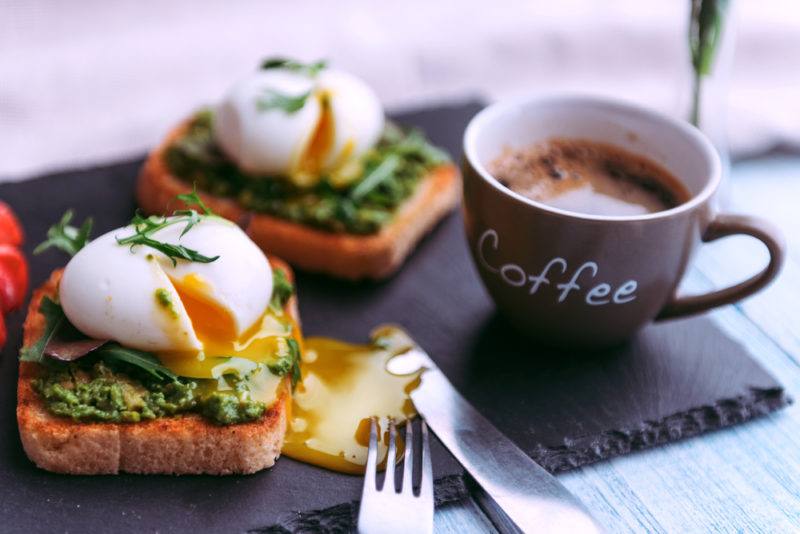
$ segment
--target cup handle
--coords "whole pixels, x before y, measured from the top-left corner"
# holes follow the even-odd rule
[[[786,247],[784,239],[780,231],[770,223],[762,219],[750,216],[721,214],[717,216],[707,227],[702,237],[702,242],[709,242],[728,236],[740,234],[751,236],[759,240],[767,247],[770,257],[768,265],[757,274],[735,285],[704,294],[684,297],[675,297],[667,303],[655,319],[661,320],[696,314],[722,305],[729,304],[756,293],[768,284],[777,276],[785,261]]]

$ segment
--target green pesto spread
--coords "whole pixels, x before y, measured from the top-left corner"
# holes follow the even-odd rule
[[[300,379],[300,347],[294,339],[290,338],[272,362],[258,365],[256,369],[242,376],[234,373],[225,374],[217,379],[198,379],[176,376],[152,354],[124,347],[116,343],[107,343],[71,363],[47,357],[42,352],[46,343],[40,340],[37,355],[31,348],[21,354],[21,359],[42,364],[41,375],[33,381],[33,386],[51,413],[81,422],[103,422],[132,423],[188,413],[197,413],[212,422],[221,425],[244,423],[259,419],[269,407],[265,403],[252,399],[251,380],[259,372],[269,372],[280,377],[289,376],[293,388]],[[60,305],[46,297],[40,309],[46,320],[45,339],[66,338],[65,331],[80,334],[65,318]],[[275,287],[269,306],[282,311],[295,289],[282,270],[274,269]],[[162,305],[172,305],[169,292],[156,290],[155,298]]]
[[[170,292],[164,288],[159,288],[155,290],[155,299],[158,304],[173,317],[177,317],[178,315],[175,309]]]
[[[43,398],[47,407],[52,413],[78,421],[125,422],[132,423],[191,412],[197,412],[216,424],[224,425],[252,421],[261,417],[267,408],[264,403],[248,399],[246,381],[233,375],[227,375],[223,378],[228,384],[226,391],[216,390],[217,380],[189,379],[181,377],[171,381],[152,380],[121,369],[115,369],[101,360],[88,365],[82,360],[73,363],[50,362],[42,376],[34,381],[34,388]]]
[[[202,111],[192,119],[186,133],[166,148],[164,161],[174,175],[214,195],[234,198],[247,209],[268,214],[328,231],[361,234],[376,233],[390,220],[401,203],[412,195],[419,181],[434,167],[448,161],[447,155],[429,143],[419,131],[404,131],[391,124],[387,125],[378,144],[366,153],[359,162],[359,174],[350,182],[336,186],[332,178],[323,176],[317,184],[309,188],[302,188],[281,177],[254,177],[243,173],[221,151],[214,142],[212,133],[213,117],[210,111]]]

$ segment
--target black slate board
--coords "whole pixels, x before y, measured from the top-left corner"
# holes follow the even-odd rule
[[[733,424],[782,407],[789,402],[779,384],[710,321],[703,318],[667,323],[647,329],[627,348],[608,354],[583,355],[550,353],[521,340],[495,314],[468,257],[459,214],[453,214],[421,245],[400,274],[384,283],[353,284],[301,273],[298,279],[301,313],[306,333],[363,341],[372,327],[381,322],[400,323],[424,346],[458,387],[493,422],[547,469],[556,472]],[[39,471],[27,460],[19,442],[14,412],[17,369],[16,351],[21,341],[22,311],[8,317],[10,337],[0,363],[0,507],[2,531],[235,531],[260,530],[272,532],[349,529],[362,482],[359,478],[328,472],[284,458],[270,471],[244,477],[188,477],[136,476],[68,477]],[[61,173],[26,182],[0,185],[0,197],[16,209],[28,231],[27,253],[65,209],[75,207],[79,219],[92,214],[96,219],[95,235],[126,223],[135,208],[131,189],[141,160],[106,167]],[[469,104],[401,115],[398,121],[423,127],[435,141],[459,155],[462,129],[480,106]],[[465,490],[459,466],[437,442],[433,452],[439,504],[464,498]],[[65,259],[55,252],[31,259],[32,285],[37,285]]]

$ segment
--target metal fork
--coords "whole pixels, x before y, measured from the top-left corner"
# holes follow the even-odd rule
[[[395,482],[396,450],[396,428],[393,421],[389,421],[389,440],[384,481],[382,488],[378,488],[377,472],[378,432],[376,419],[372,418],[371,422],[369,446],[364,485],[358,519],[358,530],[359,534],[424,533],[432,533],[434,508],[433,481],[428,429],[424,421],[421,421],[421,430],[422,444],[420,452],[422,466],[419,492],[416,496],[413,489],[414,453],[414,436],[411,421],[406,421],[405,446],[405,457],[400,491],[396,491]]]

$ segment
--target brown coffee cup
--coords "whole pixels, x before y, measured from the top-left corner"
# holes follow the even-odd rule
[[[651,321],[690,315],[736,301],[757,292],[775,278],[784,262],[785,246],[780,232],[765,220],[749,216],[717,214],[714,198],[721,179],[721,163],[716,151],[704,135],[690,125],[640,107],[603,98],[568,96],[526,99],[489,106],[473,118],[464,135],[464,208],[466,233],[472,257],[483,282],[502,314],[521,331],[553,346],[568,348],[602,348],[622,343]],[[671,209],[637,216],[600,216],[566,211],[527,198],[501,185],[487,170],[487,166],[505,147],[524,148],[551,138],[571,138],[608,143],[656,161],[678,178],[690,193],[691,199]],[[698,245],[734,234],[746,234],[762,241],[770,253],[769,263],[762,271],[737,285],[696,296],[680,297],[674,294]]]

